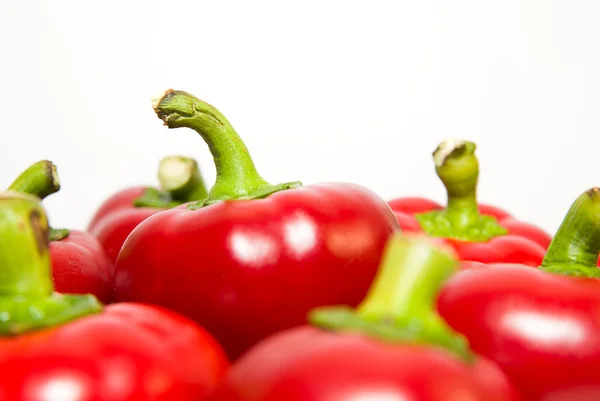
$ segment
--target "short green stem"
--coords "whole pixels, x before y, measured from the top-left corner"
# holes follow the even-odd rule
[[[14,335],[32,330],[40,329],[67,322],[76,318],[101,311],[102,306],[93,295],[61,295],[54,293],[49,252],[49,228],[47,218],[38,198],[30,195],[12,191],[0,193],[0,235],[2,239],[0,247],[0,317],[0,335]]]
[[[600,252],[600,188],[592,188],[575,200],[555,235],[548,249],[540,269],[549,272],[574,276],[593,277],[600,278],[600,270],[597,266],[598,259]]]
[[[47,160],[42,160],[30,166],[17,177],[9,187],[8,190],[34,195],[42,199],[60,190],[60,182],[56,166],[51,162]]]
[[[169,156],[162,159],[159,165],[158,178],[162,189],[170,194],[174,200],[184,203],[196,200],[203,200],[209,194],[205,185],[197,162],[192,158],[181,156]]]
[[[444,348],[455,353],[466,360],[470,360],[472,356],[465,338],[452,330],[438,314],[435,305],[441,285],[457,270],[458,262],[452,253],[436,246],[425,238],[407,237],[397,234],[390,239],[384,252],[379,270],[364,301],[354,310],[347,307],[325,307],[314,309],[308,317],[313,324],[329,329],[345,331],[356,331],[390,341],[423,343]]]
[[[197,163],[194,159],[183,156],[167,156],[161,160],[159,164],[158,177],[160,183],[161,189],[147,188],[141,196],[134,200],[134,206],[139,207],[149,207],[167,209],[192,201],[200,201],[206,198],[207,194],[207,190]]]
[[[223,200],[263,198],[277,191],[298,187],[302,183],[294,182],[274,185],[270,184],[259,175],[245,144],[224,115],[214,107],[190,94],[182,91],[168,90],[158,99],[153,102],[154,109],[160,119],[170,128],[178,128],[185,127],[190,128],[198,132],[207,144],[213,157],[216,169],[216,181],[206,198],[192,207],[196,208]]]
[[[507,230],[499,224],[494,217],[479,214],[476,194],[479,174],[479,167],[478,160],[475,154],[476,146],[473,142],[458,140],[448,140],[441,143],[433,154],[437,174],[443,183],[447,191],[448,200],[447,207],[443,210],[439,210],[418,214],[416,217],[424,231],[433,236],[476,242],[484,242],[494,237],[506,234]]]
[[[60,179],[57,171],[57,167],[51,161],[43,160],[33,164],[24,171],[13,181],[8,190],[35,196],[41,199],[60,191]],[[52,228],[49,235],[50,241],[59,241],[69,236],[69,230],[65,229],[54,229]]]

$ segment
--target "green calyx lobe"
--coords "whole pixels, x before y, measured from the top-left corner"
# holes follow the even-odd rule
[[[56,229],[52,228],[50,229],[49,240],[52,241],[58,241],[62,240],[66,238],[70,235],[70,231],[67,229]]]
[[[102,305],[93,295],[61,295],[54,292],[49,252],[49,229],[46,216],[38,197],[11,191],[0,194],[0,267],[0,335],[11,336],[42,329],[65,323],[77,318],[102,311]]]
[[[473,242],[485,242],[497,236],[508,234],[507,230],[499,224],[494,217],[480,214],[478,208],[476,194],[479,172],[479,165],[475,154],[476,146],[473,142],[458,140],[446,140],[440,144],[433,154],[437,174],[446,188],[448,197],[448,203],[445,209],[422,213],[415,215],[420,225],[425,232],[434,237],[441,237]]]
[[[575,200],[555,235],[548,249],[540,269],[547,272],[578,277],[587,277],[600,278],[600,270],[597,266],[598,258],[600,251],[600,188],[592,188]]]
[[[161,189],[151,188],[147,188],[143,194],[138,198],[134,200],[134,206],[139,207],[147,207],[167,209],[192,201],[204,200],[208,194],[198,164],[194,159],[183,156],[167,156],[159,162],[158,177]]]
[[[42,160],[31,165],[18,176],[9,187],[8,190],[35,196],[42,200],[48,196],[60,191],[60,179],[58,174],[56,165],[47,160]],[[51,229],[49,237],[51,241],[59,241],[69,236],[70,232],[66,229]]]
[[[437,313],[435,304],[440,287],[455,271],[458,265],[456,258],[447,251],[436,246],[424,238],[410,238],[397,234],[389,240],[383,255],[379,271],[364,301],[355,309],[347,307],[321,307],[310,312],[309,321],[316,326],[333,331],[360,333],[377,339],[394,343],[410,343],[431,345],[448,350],[467,362],[473,361],[473,357],[466,338],[452,330]]]
[[[182,91],[169,90],[152,104],[158,117],[170,128],[179,128],[184,127],[194,129],[206,142],[213,157],[216,169],[216,181],[205,199],[189,206],[193,210],[224,200],[243,200],[264,198],[278,191],[300,187],[301,182],[292,182],[273,185],[264,180],[258,173],[247,148],[243,141],[223,114],[214,107],[190,94]]]

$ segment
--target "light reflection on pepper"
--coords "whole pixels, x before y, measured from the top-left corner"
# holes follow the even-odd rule
[[[312,251],[317,243],[317,227],[310,217],[302,213],[297,213],[284,224],[284,241],[288,249],[287,250],[289,254],[294,256],[299,259]]]
[[[327,247],[331,253],[340,258],[360,258],[360,256],[368,252],[371,247],[375,245],[373,239],[377,237],[373,232],[372,226],[368,221],[362,220],[356,220],[337,224],[330,226],[327,229],[325,240]]]
[[[258,268],[273,264],[277,261],[279,254],[279,250],[274,239],[262,232],[260,233],[249,231],[237,231],[232,232],[229,238],[229,245],[232,251],[232,255],[236,260],[249,266]]]

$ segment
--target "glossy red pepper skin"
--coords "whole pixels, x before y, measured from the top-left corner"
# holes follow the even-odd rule
[[[114,287],[114,265],[109,259],[95,237],[88,233],[74,230],[70,230],[69,235],[65,238],[50,242],[50,252],[52,264],[53,280],[57,291],[62,293],[83,294],[94,294],[102,303],[110,303],[113,297]]]
[[[600,399],[600,377],[596,374],[600,366],[600,344],[597,340],[597,334],[600,329],[600,273],[597,262],[600,251],[600,188],[593,188],[582,195],[575,201],[558,230],[540,267],[536,269],[518,264],[490,264],[471,263],[470,268],[459,272],[446,283],[438,299],[437,307],[440,314],[452,328],[466,336],[473,350],[497,363],[516,385],[524,399],[532,401],[556,400],[589,401]]]
[[[356,305],[363,298],[377,269],[383,248],[390,234],[398,229],[397,222],[387,203],[367,189],[351,184],[322,184],[276,192],[265,199],[224,201],[193,211],[183,206],[155,214],[136,227],[124,244],[117,263],[115,279],[116,301],[148,302],[164,306],[190,317],[211,331],[233,359],[261,339],[277,331],[304,324],[307,312],[316,306],[341,304]]]
[[[88,231],[92,230],[105,218],[111,214],[121,210],[134,208],[133,204],[135,200],[143,195],[147,187],[143,186],[135,186],[133,187],[129,187],[116,192],[103,202],[94,215],[87,227]]]
[[[165,208],[146,207],[138,207],[134,206],[135,199],[141,197],[147,188],[139,186],[125,189],[114,194],[103,203],[93,217],[86,230],[97,238],[112,264],[116,263],[117,258],[123,244],[130,233],[137,225],[150,216],[160,211],[165,210]]]
[[[0,399],[15,401],[127,401],[144,400],[167,401],[196,401],[205,399],[206,395],[217,386],[228,368],[228,362],[222,350],[210,335],[190,321],[169,311],[147,306],[131,304],[109,305],[102,313],[81,318],[64,325],[12,338],[6,337],[0,339]]]
[[[531,266],[537,266],[541,263],[547,248],[551,241],[551,237],[545,232],[536,226],[518,221],[501,209],[488,205],[479,205],[479,210],[481,214],[495,217],[502,226],[507,229],[508,234],[495,237],[486,242],[470,242],[447,238],[442,239],[447,243],[455,248],[461,260],[487,263],[519,263]],[[388,202],[393,210],[403,231],[408,233],[413,232],[422,232],[422,228],[414,215],[421,213],[436,210],[444,210],[443,206],[428,199],[412,197],[395,199]]]
[[[211,397],[211,401],[285,401],[378,400],[445,401],[451,399],[477,401],[515,401],[519,398],[504,374],[493,364],[479,357],[470,365],[458,359],[448,351],[421,345],[396,344],[382,342],[361,335],[329,332],[310,327],[301,327],[275,335],[256,346],[233,365],[222,387]]]
[[[117,192],[108,198],[98,209],[88,225],[87,230],[98,239],[111,261],[115,264],[124,241],[137,225],[150,216],[160,211],[191,201],[205,199],[207,192],[198,165],[195,160],[184,156],[167,156],[160,161],[158,171],[158,178],[161,189],[145,186],[137,186],[124,189]]]
[[[600,326],[600,282],[596,279],[565,277],[518,265],[506,266],[491,265],[492,269],[483,267],[462,271],[447,283],[440,297],[438,305],[439,312],[453,328],[467,336],[471,347],[477,352],[497,362],[511,378],[526,400],[591,401],[600,399],[600,343],[597,339]]]

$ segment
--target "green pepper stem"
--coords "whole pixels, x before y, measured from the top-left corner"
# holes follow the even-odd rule
[[[479,173],[479,165],[477,157],[475,155],[476,145],[472,142],[460,140],[446,140],[440,144],[433,154],[437,174],[443,183],[447,191],[448,201],[446,212],[450,215],[457,215],[459,219],[466,222],[479,215],[476,195]]]
[[[479,173],[479,163],[475,155],[476,145],[472,142],[461,140],[446,140],[440,144],[433,154],[437,174],[443,183],[447,191],[447,207],[442,210],[436,210],[415,215],[424,231],[433,236],[458,239],[460,240],[484,242],[496,236],[506,234],[507,230],[503,227],[491,216],[480,215],[476,195]]]
[[[60,190],[60,182],[56,166],[50,161],[46,160],[42,160],[31,165],[17,177],[9,187],[9,190],[36,196],[42,199]]]
[[[380,268],[363,302],[354,310],[344,307],[323,307],[312,311],[309,318],[312,323],[325,328],[360,332],[393,341],[410,341],[430,344],[442,347],[467,359],[472,357],[466,339],[453,331],[437,313],[435,303],[442,284],[457,270],[458,262],[453,254],[432,244],[429,239],[404,237],[399,233],[390,238],[382,256]]]
[[[368,319],[381,317],[394,318],[415,317],[436,314],[434,303],[441,285],[453,274],[457,266],[455,258],[447,252],[436,248],[425,240],[410,239],[398,236],[388,243],[382,257],[382,263],[368,293],[363,301],[357,308],[357,314]]]
[[[54,289],[49,251],[49,228],[47,218],[38,198],[32,195],[10,191],[0,194],[0,267],[0,335],[12,335],[61,323],[101,310],[101,304],[92,295],[61,295],[53,293]]]
[[[274,185],[270,184],[260,176],[245,144],[224,115],[214,107],[190,94],[182,91],[168,90],[160,98],[153,101],[153,107],[158,117],[170,128],[186,127],[195,130],[206,142],[213,157],[216,169],[216,181],[206,199],[196,205],[198,207],[223,200],[236,199],[252,199],[265,197],[274,192],[299,186],[298,182]]]
[[[195,200],[203,200],[208,194],[207,190],[197,163],[194,159],[182,156],[167,156],[159,162],[158,179],[163,190],[171,194],[172,198],[176,201],[183,203]]]
[[[587,191],[575,200],[556,233],[548,249],[540,269],[549,272],[575,276],[600,277],[600,271],[597,267],[598,258],[600,253],[600,188],[595,187]]]
[[[13,182],[7,190],[26,194],[33,195],[41,199],[60,191],[60,179],[57,171],[57,167],[51,161],[43,160],[33,164],[20,174]],[[68,229],[51,229],[49,237],[51,241],[59,241],[69,236],[70,233]]]
[[[207,197],[207,191],[197,163],[194,159],[183,156],[168,156],[159,161],[158,178],[162,190],[149,187],[144,191],[142,195],[134,200],[133,204],[137,207],[148,207],[166,209],[178,206],[184,203],[202,200]]]

